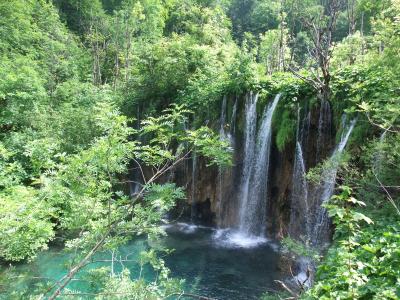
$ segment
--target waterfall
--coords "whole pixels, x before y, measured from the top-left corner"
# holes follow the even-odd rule
[[[217,187],[218,195],[217,210],[216,208],[217,214],[217,227],[221,227],[223,216],[223,195],[224,175],[224,171],[222,167],[218,167],[218,178]],[[221,110],[220,121],[220,127],[219,134],[220,140],[230,140],[229,136],[229,132],[228,135],[225,130],[226,120],[227,99],[226,94],[223,98]]]
[[[184,168],[185,184],[185,188],[188,188],[190,183],[190,176],[188,176],[190,171],[189,163],[189,159],[185,159],[184,162]],[[184,129],[185,133],[187,133],[189,129],[188,123],[187,119],[183,124]],[[185,141],[184,144],[185,149],[188,149],[188,142]]]
[[[232,114],[230,124],[231,135],[234,135],[236,132],[236,117],[237,113],[238,97],[236,96],[234,104],[232,111]]]
[[[226,134],[226,137],[231,147],[234,149],[235,145],[235,141],[236,125],[236,121],[237,107],[238,99],[236,96],[232,111],[231,119],[229,125],[229,130]]]
[[[196,181],[197,161],[197,157],[195,152],[193,152],[192,157],[192,173],[191,192],[191,221],[192,223],[195,221],[196,215],[196,206],[195,195]]]
[[[307,115],[304,119],[303,117],[302,127],[300,131],[300,135],[299,137],[301,144],[302,148],[307,147],[309,140],[309,136],[311,121],[311,111],[308,111]],[[299,115],[298,117],[300,117]],[[307,112],[307,109],[306,110]]]
[[[225,129],[226,117],[226,113],[227,99],[226,94],[223,98],[221,110],[220,123],[220,132],[219,130],[220,136],[221,138],[225,138]]]
[[[244,142],[243,164],[241,180],[240,188],[239,192],[241,204],[239,211],[239,224],[242,229],[243,224],[245,221],[245,214],[247,202],[249,195],[249,185],[253,160],[255,149],[256,128],[257,122],[256,106],[258,98],[258,94],[253,94],[252,92],[246,95],[245,112]]]
[[[305,117],[302,126],[300,122],[300,108],[298,108],[298,126],[296,134],[296,143],[292,180],[291,203],[291,211],[289,227],[289,232],[291,236],[297,236],[301,234],[308,239],[310,236],[310,219],[309,221],[310,214],[308,194],[308,184],[306,178],[306,166],[303,154],[302,146],[308,137],[308,132],[310,124],[310,114]],[[298,226],[303,226],[302,228],[298,228]]]
[[[140,183],[136,181],[131,181],[129,182],[130,196],[131,198],[135,198],[139,192],[140,190]],[[136,180],[136,176],[134,176],[134,180]]]
[[[340,161],[340,157],[346,145],[351,133],[354,128],[356,122],[356,118],[351,121],[349,126],[346,126],[346,122],[345,117],[342,122],[343,126],[343,130],[341,138],[339,144],[337,145],[330,158],[330,163],[329,168],[323,171],[322,176],[324,181],[321,187],[320,197],[318,200],[317,206],[315,214],[316,218],[315,220],[315,224],[313,228],[313,243],[316,245],[320,245],[326,235],[324,236],[328,231],[329,223],[329,218],[326,210],[324,207],[320,206],[327,201],[332,197],[334,190],[336,179],[338,169]]]
[[[241,203],[239,211],[239,231],[247,235],[259,236],[264,234],[266,213],[268,173],[271,141],[271,126],[273,113],[280,99],[280,94],[277,95],[272,103],[265,109],[260,127],[258,133],[256,143],[256,129],[257,121],[256,106],[259,95],[250,93],[246,98],[246,105],[245,109],[246,115],[244,149],[244,161],[240,189],[240,197]]]
[[[138,194],[143,186],[143,180],[142,171],[139,169],[142,168],[138,165],[134,167],[133,168],[129,177],[129,193],[131,198],[134,199]]]
[[[232,179],[232,169],[228,168],[218,167],[217,193],[216,218],[217,227],[221,228],[225,223],[227,219],[228,215],[229,203],[226,203],[225,199],[229,197],[231,190],[228,186],[227,181],[229,181]],[[222,100],[221,112],[220,117],[220,125],[219,134],[220,140],[227,141],[232,149],[236,148],[235,147],[235,138],[237,106],[238,102],[238,98],[236,95],[232,111],[231,117],[229,121],[227,119],[227,98],[225,95]],[[229,185],[232,185],[231,181]]]
[[[330,138],[332,134],[332,116],[331,107],[329,102],[324,99],[321,103],[319,117],[318,128],[317,145],[316,158],[316,162],[319,162],[324,154],[324,150],[328,148],[330,143]]]

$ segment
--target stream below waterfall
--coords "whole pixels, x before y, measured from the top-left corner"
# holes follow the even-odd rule
[[[163,257],[171,272],[171,277],[185,279],[185,292],[220,299],[242,300],[247,299],[258,299],[264,292],[276,289],[274,280],[285,279],[279,267],[280,255],[275,244],[262,239],[252,240],[233,233],[230,240],[230,230],[219,230],[209,227],[197,226],[183,223],[164,226],[168,234],[151,244],[154,249],[166,247],[175,251]],[[17,265],[15,269],[19,279],[15,281],[13,289],[30,289],[39,280],[31,277],[45,277],[53,280],[61,278],[67,271],[65,264],[72,254],[66,254],[59,249],[52,248],[47,251],[42,252],[32,263]],[[141,270],[137,262],[141,251],[149,249],[148,241],[144,238],[137,238],[119,249],[119,253],[114,256],[118,259],[129,260],[122,263],[130,270],[132,279],[138,278],[139,274],[146,280],[154,279],[154,274],[148,267]],[[86,272],[82,272],[74,281],[67,285],[69,289],[81,292],[91,292],[91,286],[83,280]],[[111,260],[111,253],[100,253],[96,256],[96,260]],[[103,266],[110,266],[111,262],[99,262],[89,266],[93,268]],[[119,272],[122,264],[115,262],[113,267],[115,272]]]

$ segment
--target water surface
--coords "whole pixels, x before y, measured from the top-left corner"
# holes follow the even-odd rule
[[[151,246],[157,248],[166,247],[175,251],[164,257],[166,264],[171,270],[172,276],[185,279],[185,291],[221,300],[228,299],[232,300],[257,299],[266,291],[276,288],[273,281],[277,279],[282,279],[282,275],[279,269],[279,255],[274,245],[262,238],[246,238],[228,230],[216,230],[211,228],[178,223],[178,224],[166,226],[167,235],[156,242],[152,242]],[[34,262],[18,266],[15,271],[21,276],[15,283],[20,289],[27,288],[42,279],[32,279],[32,277],[48,278],[53,280],[61,278],[67,271],[66,263],[72,256],[55,249],[51,249],[40,254]],[[140,272],[142,277],[152,281],[154,274],[149,268],[140,270],[138,263],[140,251],[149,249],[149,245],[146,239],[138,238],[121,248],[119,252],[115,254],[116,258],[121,259],[121,263],[114,263],[114,272],[120,272],[122,265],[130,269],[132,278],[138,278]],[[94,288],[82,279],[84,274],[80,274],[76,279],[68,285],[69,289],[84,292],[89,291]],[[96,256],[96,260],[104,260],[91,265],[89,269],[101,266],[110,266],[110,262],[105,261],[111,259],[111,253],[101,253]]]

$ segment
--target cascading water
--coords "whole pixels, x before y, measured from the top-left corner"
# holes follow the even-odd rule
[[[300,116],[300,106],[298,110],[297,124],[295,153],[292,178],[292,188],[290,200],[291,201],[290,220],[288,232],[289,232],[290,237],[301,240],[306,243],[311,240],[311,214],[308,183],[306,177],[306,164],[302,148],[307,147],[308,143],[309,132],[311,119],[311,115],[310,111],[304,115],[302,123]],[[309,258],[301,257],[296,262],[295,275],[294,276],[295,282],[302,282],[305,286],[310,286],[313,279],[309,270],[313,268],[313,263]]]
[[[233,168],[227,168],[219,167],[218,171],[217,194],[218,192],[216,211],[216,221],[218,228],[225,226],[230,222],[230,212],[233,206],[228,200],[232,191],[232,176]],[[236,119],[238,98],[236,95],[235,99],[230,120],[228,121],[226,116],[227,114],[227,98],[225,95],[222,101],[220,120],[220,126],[219,135],[221,140],[228,142],[231,148],[235,150],[235,141]]]
[[[233,106],[231,118],[229,126],[230,126],[229,130],[227,134],[227,138],[232,148],[234,149],[235,144],[235,140],[234,136],[236,132],[236,119],[237,109],[238,99],[236,96],[235,101]]]
[[[230,123],[231,131],[234,134],[236,131],[236,122],[237,108],[238,102],[238,98],[236,95],[234,105],[232,110],[232,114]]]
[[[307,115],[303,118],[302,127],[300,131],[300,139],[302,148],[307,147],[309,140],[310,129],[311,121],[311,111],[308,111]],[[307,112],[307,107],[306,110]]]
[[[280,98],[280,94],[277,95],[272,103],[265,109],[257,137],[257,144],[255,138],[257,118],[256,111],[256,107],[258,95],[249,94],[246,100],[245,148],[244,151],[244,161],[243,170],[240,193],[240,197],[241,203],[239,211],[239,231],[244,234],[252,236],[260,236],[264,235],[266,213],[268,173],[271,142],[271,130],[272,117]]]
[[[239,199],[238,223],[236,229],[218,229],[214,235],[214,238],[219,246],[228,247],[242,247],[247,248],[257,246],[266,242],[266,239],[263,237],[266,224],[266,216],[268,172],[271,142],[271,126],[273,113],[280,99],[280,94],[277,95],[272,103],[265,109],[259,130],[257,136],[257,115],[256,110],[258,95],[250,92],[246,96],[245,110],[244,143],[243,162],[239,187]],[[232,115],[231,124],[234,124],[236,112],[235,103]]]
[[[309,218],[310,214],[308,194],[308,184],[306,178],[306,167],[302,147],[304,143],[302,139],[307,140],[310,121],[310,113],[303,119],[303,125],[300,124],[300,107],[298,110],[298,126],[296,136],[295,156],[292,179],[291,204],[291,211],[289,227],[289,232],[291,236],[297,236],[300,234],[309,240],[310,234],[310,222]],[[303,225],[303,227],[299,228],[297,227]]]
[[[351,121],[349,126],[346,126],[346,122],[345,117],[342,122],[343,126],[342,125],[343,130],[340,142],[336,147],[332,155],[329,160],[331,161],[329,168],[322,173],[322,177],[324,181],[321,187],[320,197],[318,200],[315,216],[316,216],[315,221],[313,228],[313,234],[312,236],[314,245],[320,245],[327,240],[326,233],[328,233],[329,221],[329,217],[325,208],[320,206],[327,201],[332,197],[334,190],[338,168],[339,167],[340,157],[346,145],[351,133],[354,128],[356,122],[356,118]]]
[[[192,223],[195,221],[196,215],[196,207],[195,194],[196,184],[197,164],[197,157],[195,152],[193,152],[192,157],[192,173],[191,192],[191,221]]]
[[[316,154],[316,162],[318,162],[322,159],[326,149],[330,149],[330,138],[332,134],[332,113],[330,103],[325,100],[321,101],[320,109],[318,127],[317,145]]]
[[[184,162],[184,174],[186,175],[186,174],[188,175],[190,171],[190,168],[189,163],[190,165],[190,161],[189,159],[185,159]],[[188,121],[186,121],[183,123],[184,131],[187,132],[189,131]],[[186,176],[185,175],[186,178],[185,183],[185,187],[189,187],[190,181],[190,176]],[[184,145],[185,149],[188,149],[188,143],[186,142],[184,142]]]
[[[225,95],[223,98],[221,110],[220,123],[220,128],[219,132],[220,136],[222,139],[225,138],[225,132],[226,114],[227,98]]]
[[[221,228],[221,225],[223,217],[223,211],[222,213],[223,207],[223,195],[224,175],[224,171],[222,167],[219,167],[218,172],[218,184],[217,189],[218,193],[217,212],[217,226]],[[227,96],[226,98],[226,94],[223,98],[221,110],[220,123],[220,127],[219,134],[220,140],[230,140],[229,137],[229,133],[227,134],[225,130],[226,120]]]
[[[323,188],[322,199],[321,197],[322,202],[329,200],[333,193],[337,172],[339,161],[339,156],[343,151],[346,145],[350,135],[356,123],[356,118],[350,122],[350,127],[349,125],[346,131],[347,126],[343,126],[344,129],[339,143],[335,149],[330,159],[333,165],[323,174],[324,182]],[[343,123],[344,124],[346,123],[345,119]]]
[[[239,225],[241,230],[245,221],[245,215],[247,200],[249,197],[249,186],[252,169],[253,160],[255,153],[255,146],[257,118],[256,107],[259,94],[254,94],[251,92],[246,95],[245,112],[244,142],[243,164],[241,181],[239,195],[240,195],[241,205],[239,212]]]
[[[130,195],[132,198],[136,197],[139,192],[141,185],[137,180],[138,180],[136,175],[134,175],[133,178],[134,180],[129,182]]]

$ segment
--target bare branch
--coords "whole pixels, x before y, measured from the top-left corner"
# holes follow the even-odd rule
[[[397,214],[400,215],[400,211],[396,204],[394,200],[386,188],[382,183],[378,177],[375,171],[374,170],[372,171],[376,179],[380,186],[384,191],[386,194],[389,201],[396,210]]]
[[[186,293],[173,293],[162,299],[167,299],[174,296],[179,296],[179,298],[183,297],[196,299],[201,300],[218,300],[214,298],[211,298],[199,295]]]
[[[146,179],[141,165],[134,157],[133,159],[134,161],[138,166],[141,172],[142,178],[144,183],[146,184]]]
[[[278,283],[282,288],[288,292],[289,292],[290,295],[293,296],[293,299],[297,299],[299,295],[287,286],[283,281],[279,280],[274,280],[274,282]]]
[[[400,133],[400,130],[398,129],[390,129],[394,126],[392,125],[391,125],[388,127],[387,128],[382,125],[377,123],[373,121],[369,114],[370,113],[366,113],[366,115],[368,119],[369,122],[373,125],[388,132],[396,133]],[[394,121],[398,118],[396,117]]]

